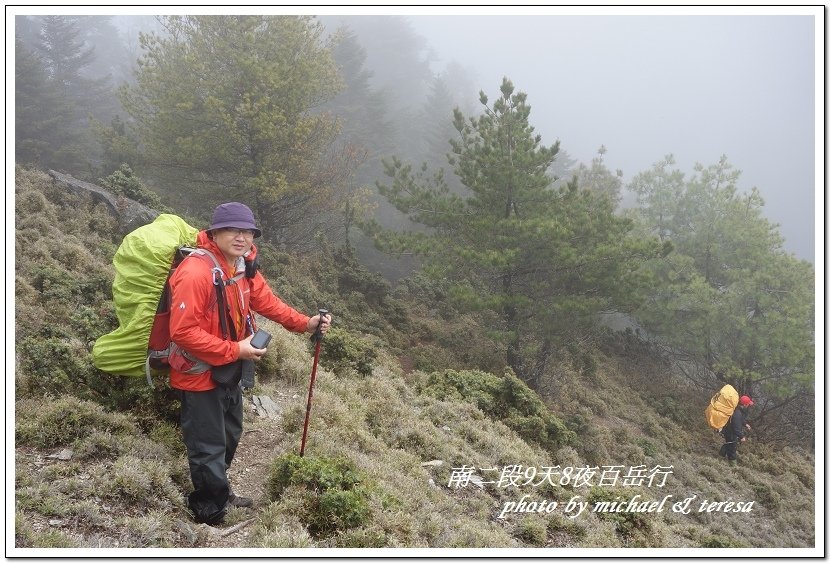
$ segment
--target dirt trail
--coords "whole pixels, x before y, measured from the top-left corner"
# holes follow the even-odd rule
[[[269,466],[274,457],[284,453],[283,436],[281,418],[267,418],[256,415],[251,392],[245,392],[243,435],[238,446],[233,463],[229,471],[230,482],[235,494],[251,498],[255,502],[252,508],[233,509],[238,514],[231,514],[226,523],[214,528],[208,535],[207,544],[198,547],[253,547],[247,542],[261,510],[268,504],[265,494],[265,487]],[[269,396],[280,408],[281,412],[304,400],[302,392],[295,390],[285,390]],[[238,523],[251,521],[237,528]]]

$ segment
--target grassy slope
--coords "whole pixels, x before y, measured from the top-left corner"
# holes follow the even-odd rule
[[[226,535],[189,521],[183,505],[189,486],[185,459],[174,422],[143,413],[106,410],[94,402],[62,395],[59,389],[80,371],[92,382],[100,375],[88,372],[86,340],[95,334],[88,317],[111,314],[104,301],[87,306],[77,292],[100,291],[100,287],[57,286],[52,275],[32,280],[36,268],[45,265],[70,277],[106,270],[118,237],[88,231],[105,222],[84,210],[84,204],[61,202],[64,196],[48,193],[48,178],[38,173],[19,172],[16,189],[18,256],[25,245],[32,259],[19,268],[16,290],[17,336],[30,339],[16,350],[16,546],[21,547],[541,547],[810,547],[814,545],[814,459],[796,448],[775,451],[752,442],[740,446],[741,464],[733,469],[715,455],[721,442],[704,426],[702,414],[707,398],[669,378],[667,369],[641,352],[601,354],[595,375],[580,374],[558,365],[546,403],[577,432],[577,443],[551,452],[522,440],[514,431],[464,401],[442,401],[416,391],[428,373],[402,370],[395,354],[379,347],[371,376],[323,364],[318,377],[307,456],[321,459],[348,458],[362,476],[370,511],[362,526],[312,538],[300,520],[301,491],[291,489],[279,500],[271,503],[265,493],[272,458],[298,449],[305,406],[305,387],[311,362],[307,339],[277,329],[272,354],[253,393],[272,396],[284,408],[280,420],[256,417],[248,404],[246,432],[231,474],[237,490],[257,498],[257,508],[233,510],[222,530],[245,522],[245,526]],[[623,470],[640,465],[673,467],[664,487],[474,486],[448,487],[454,469],[465,465],[481,469],[563,467],[622,466]],[[529,495],[528,500],[612,500],[637,494],[657,501],[665,496],[756,502],[751,514],[675,513],[617,515],[585,513],[572,520],[558,510],[548,515],[511,514],[498,520],[503,504]],[[43,379],[34,353],[61,355],[63,376]],[[51,457],[66,448],[73,450],[69,461]],[[48,327],[66,318],[63,332]],[[125,395],[133,391],[103,378]],[[487,479],[496,479],[498,472],[478,471]],[[439,459],[440,465],[421,465]]]

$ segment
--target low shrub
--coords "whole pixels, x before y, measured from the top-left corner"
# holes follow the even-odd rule
[[[573,521],[560,515],[557,515],[549,520],[547,530],[550,535],[555,546],[559,547],[568,545],[585,539],[587,533],[585,528]]]
[[[658,452],[658,446],[652,441],[645,438],[641,438],[637,440],[637,444],[641,447],[645,455],[651,457],[655,456]]]
[[[407,353],[412,361],[413,368],[425,372],[431,372],[439,370],[453,364],[456,359],[452,351],[444,349],[439,346],[428,343],[419,343],[408,349]]]
[[[475,370],[456,371],[452,369],[431,373],[425,382],[418,384],[418,391],[422,394],[444,400],[460,400],[471,402],[491,418],[502,421],[526,440],[534,442],[552,452],[560,447],[575,442],[575,434],[567,428],[564,422],[550,412],[535,392],[509,371],[501,376]]]
[[[298,525],[295,528],[288,525],[283,526],[258,532],[254,538],[259,547],[277,549],[284,548],[289,549],[313,547],[313,540],[305,529]]]
[[[20,488],[15,491],[15,502],[18,509],[25,511],[33,511],[43,516],[52,517],[63,517],[70,513],[70,509],[72,503],[69,497],[53,489],[46,483],[40,483],[32,486]]]
[[[678,423],[684,423],[683,408],[675,397],[665,396],[653,402],[654,407],[658,414],[671,420]]]
[[[126,517],[118,521],[123,532],[119,536],[119,547],[130,548],[174,547],[175,535],[173,531],[173,518],[168,514],[155,510],[145,515],[133,517]]]
[[[528,516],[519,521],[513,534],[516,538],[529,545],[539,547],[546,545],[547,541],[547,527],[543,521],[538,518]]]
[[[760,483],[752,486],[753,491],[756,499],[762,506],[770,510],[774,510],[780,507],[781,503],[781,495],[766,484]]]
[[[133,505],[148,507],[165,508],[171,504],[175,506],[184,506],[184,498],[181,492],[171,478],[169,468],[164,464],[158,461],[141,459],[130,455],[125,455],[116,460],[112,467],[108,469],[108,480],[100,487],[99,494],[103,497],[125,501]]]
[[[353,370],[360,375],[366,377],[371,376],[376,356],[375,348],[368,340],[342,329],[331,328],[326,335],[324,344],[321,348],[321,363],[337,373],[347,369]]]
[[[348,460],[342,459],[312,458],[302,457],[292,454],[286,454],[276,459],[270,469],[266,484],[266,494],[271,501],[279,500],[288,487],[299,487],[303,489],[299,518],[313,537],[328,536],[338,531],[363,526],[369,519],[368,494],[361,484],[363,479]]]
[[[627,512],[615,512],[611,510],[598,510],[594,513],[602,520],[613,522],[617,534],[627,546],[636,547],[655,547],[660,545],[652,527],[650,519],[647,513]],[[608,488],[593,487],[585,499],[589,502],[589,507],[593,510],[597,503],[629,502],[633,495],[626,493],[621,495],[620,491]]]
[[[285,364],[284,358],[280,352],[277,344],[272,341],[269,347],[269,352],[262,356],[255,366],[255,386],[273,381],[278,376],[283,373],[284,364]]]
[[[126,164],[122,164],[120,168],[105,178],[99,179],[100,185],[114,194],[119,195],[138,202],[158,211],[165,212],[170,212],[171,210],[162,204],[161,199],[158,194],[146,187],[134,173],[132,169]]]
[[[116,435],[122,434],[127,435],[138,433],[138,428],[132,418],[124,414],[107,412],[101,405],[69,396],[65,396],[52,400],[23,400],[16,404],[16,414],[17,422],[15,430],[16,440],[20,443],[42,448],[48,448],[71,444],[77,439],[86,437],[95,433],[107,431]]]
[[[295,434],[303,429],[305,413],[306,411],[305,405],[296,403],[288,406],[283,412],[282,419],[281,419],[283,430],[286,434]]]
[[[382,530],[378,530],[371,528],[357,528],[339,532],[334,538],[335,545],[339,548],[380,548],[387,547],[389,539],[386,533]]]
[[[707,548],[735,548],[746,547],[745,545],[738,541],[728,537],[719,535],[712,535],[707,538],[701,543],[700,547]]]
[[[159,421],[150,428],[148,436],[151,441],[160,445],[178,454],[186,455],[186,449],[181,434],[180,428],[169,422],[165,421]]]
[[[342,250],[333,254],[333,261],[337,271],[337,282],[341,293],[346,294],[353,291],[363,294],[368,302],[376,306],[384,304],[391,290],[391,284],[379,274],[368,270],[359,261],[355,255],[347,250]]]

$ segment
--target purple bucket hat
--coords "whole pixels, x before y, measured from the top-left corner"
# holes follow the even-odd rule
[[[261,236],[261,231],[256,225],[252,211],[248,206],[238,202],[221,203],[214,211],[212,223],[208,230],[212,230],[233,227],[231,228],[249,229],[254,231],[254,237],[257,238]]]

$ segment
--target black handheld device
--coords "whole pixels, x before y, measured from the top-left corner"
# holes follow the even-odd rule
[[[260,349],[266,348],[272,337],[270,333],[262,329],[258,329],[251,340],[251,346],[255,348]]]

